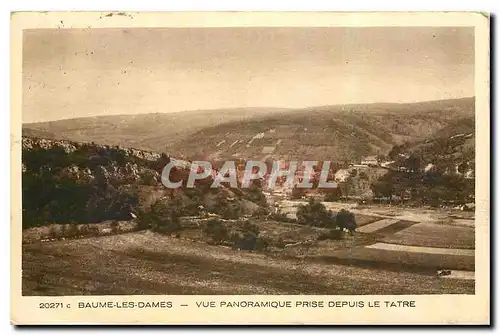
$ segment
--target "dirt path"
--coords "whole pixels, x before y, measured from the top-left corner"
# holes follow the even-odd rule
[[[364,233],[371,233],[380,230],[396,223],[401,220],[397,219],[381,219],[383,220],[376,221],[358,228],[357,231]]]
[[[399,251],[419,253],[429,254],[446,255],[453,255],[473,257],[475,256],[475,249],[463,249],[441,248],[432,247],[414,246],[409,246],[396,244],[380,243],[376,243],[372,245],[366,246],[366,248],[371,248],[384,250],[395,251]]]

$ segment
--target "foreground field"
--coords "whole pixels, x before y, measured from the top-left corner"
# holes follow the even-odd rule
[[[124,294],[406,294],[474,294],[474,281],[457,279],[445,279],[436,277],[434,273],[399,271],[389,269],[326,263],[309,259],[299,259],[277,255],[247,252],[159,235],[149,232],[137,232],[119,235],[29,244],[23,245],[23,295],[101,295]]]

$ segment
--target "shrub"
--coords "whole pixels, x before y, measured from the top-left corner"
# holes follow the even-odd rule
[[[297,211],[297,218],[299,223],[306,224],[313,226],[335,228],[335,222],[333,219],[333,213],[327,209],[322,203],[318,201],[313,198],[310,198],[308,204],[304,205],[300,205]]]
[[[269,244],[268,240],[259,236],[260,232],[260,228],[254,224],[249,221],[245,221],[239,230],[231,233],[230,239],[236,249],[237,248],[243,250],[262,250],[266,249]]]
[[[66,237],[67,235],[67,225],[63,224],[61,225],[60,226],[60,236],[62,237]]]
[[[262,191],[262,186],[258,183],[252,183],[249,188],[245,190],[244,197],[249,200],[259,205],[264,207],[268,206],[266,197]]]
[[[136,221],[137,223],[137,230],[145,230],[151,228],[151,224],[153,220],[153,214],[150,212],[145,211],[141,211],[138,213],[138,217]]]
[[[110,225],[111,233],[115,234],[119,232],[119,222],[117,221],[112,221]]]
[[[252,214],[252,217],[255,218],[261,219],[266,218],[269,214],[269,210],[263,207],[259,207],[259,208],[255,210]]]
[[[179,218],[182,212],[182,201],[179,199],[173,198],[171,199],[159,199],[152,205],[149,211],[141,211],[138,217],[137,224],[138,229],[151,229],[156,232],[168,234],[181,230],[181,226]]]
[[[242,233],[242,238],[236,243],[236,247],[242,250],[254,250],[257,242],[257,236],[256,234],[249,231],[247,231]]]
[[[84,224],[86,225],[82,225],[79,230],[81,235],[86,236],[95,236],[99,235],[99,227],[95,225],[91,224]]]
[[[68,227],[66,232],[66,236],[70,238],[74,238],[80,235],[80,233],[78,225],[75,223],[70,223]]]
[[[219,243],[226,240],[229,240],[229,233],[227,228],[221,221],[216,219],[213,219],[208,221],[203,231],[207,236],[211,237],[214,242]]]
[[[48,238],[53,239],[58,239],[60,236],[59,232],[57,228],[57,226],[52,226],[49,228],[48,237]]]
[[[270,244],[268,240],[264,238],[259,236],[259,238],[258,236],[255,244],[254,247],[255,250],[265,250],[269,245]]]
[[[231,240],[234,244],[234,247],[243,250],[254,250],[256,246],[257,242],[257,234],[254,233],[250,231],[239,231],[231,234]]]
[[[227,219],[228,220],[232,219],[236,219],[240,217],[241,211],[240,205],[234,202],[233,203],[229,203],[222,211],[221,215],[223,219]]]
[[[245,221],[242,228],[244,231],[248,231],[253,233],[257,235],[259,234],[260,230],[260,228],[256,225],[252,223],[249,221]]]
[[[288,217],[286,213],[284,213],[279,210],[278,211],[270,215],[269,217],[273,220],[281,222],[292,223],[297,223],[297,219],[292,218]]]
[[[158,184],[159,181],[158,180],[156,175],[154,171],[149,170],[145,170],[141,173],[140,174],[140,179],[142,184],[147,185],[153,186]]]
[[[340,188],[336,188],[331,190],[329,190],[326,194],[324,198],[324,201],[331,202],[338,201],[340,200],[342,195],[340,191]]]
[[[275,243],[275,246],[279,248],[284,248],[286,244],[283,237],[281,236],[280,235]]]
[[[209,210],[214,213],[219,214],[225,219],[229,220],[230,219],[238,219],[241,215],[242,209],[240,204],[237,199],[233,198],[228,192],[224,191],[219,191],[216,200],[216,204]]]
[[[178,216],[172,215],[168,217],[161,219],[157,219],[152,227],[153,231],[165,234],[170,234],[178,231],[182,228],[181,227]]]
[[[318,236],[317,240],[325,240],[330,239],[335,240],[339,240],[343,238],[343,231],[339,229],[331,229],[326,232],[325,232]]]

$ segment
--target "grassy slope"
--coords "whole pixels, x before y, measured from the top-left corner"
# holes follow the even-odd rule
[[[150,294],[415,294],[474,293],[474,283],[460,280],[443,280],[430,275],[338,265],[328,265],[281,259],[259,254],[235,251],[230,249],[175,239],[146,232],[140,232],[106,237],[23,245],[23,295]]]

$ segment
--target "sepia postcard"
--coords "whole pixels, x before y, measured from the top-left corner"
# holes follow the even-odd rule
[[[11,323],[18,325],[252,325],[490,325],[490,123],[489,14],[466,12],[333,13],[327,12],[116,12],[20,12],[11,14]]]

